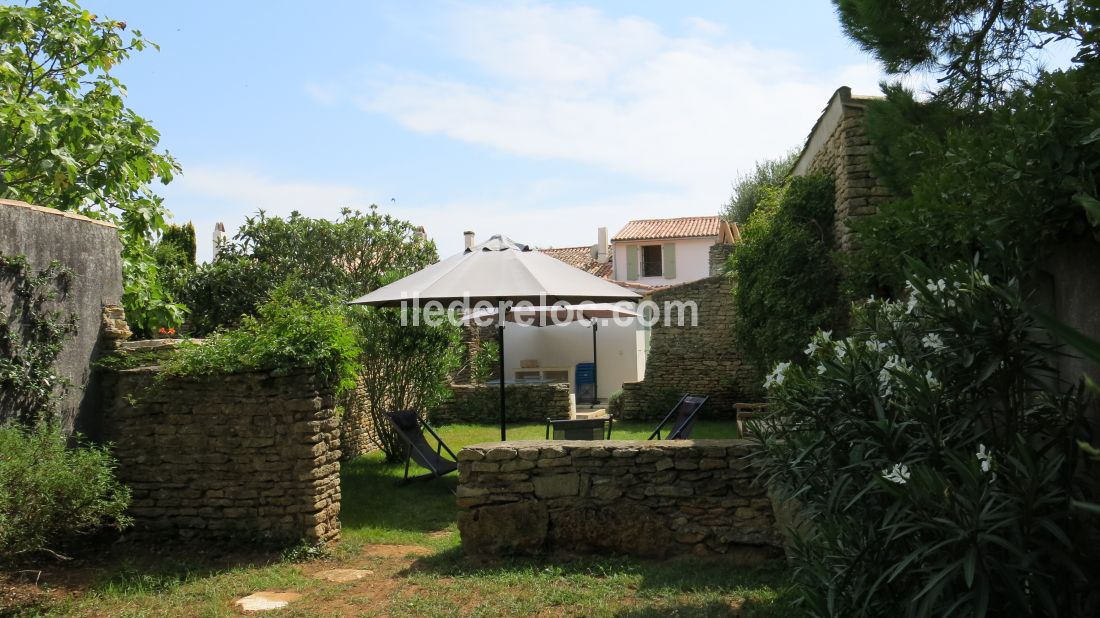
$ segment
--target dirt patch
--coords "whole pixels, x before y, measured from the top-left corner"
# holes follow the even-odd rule
[[[361,549],[361,554],[365,556],[385,558],[405,558],[411,555],[419,556],[431,554],[432,550],[423,546],[413,545],[366,545]]]

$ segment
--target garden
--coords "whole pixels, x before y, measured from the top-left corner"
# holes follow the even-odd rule
[[[788,616],[793,598],[783,569],[744,570],[718,560],[688,559],[649,561],[609,556],[583,556],[472,562],[462,556],[455,521],[455,476],[407,485],[400,483],[404,467],[376,452],[347,463],[343,467],[342,541],[324,550],[306,546],[268,552],[244,545],[227,550],[202,544],[164,543],[152,547],[109,537],[97,540],[73,562],[7,573],[1,606],[18,615],[67,616],[208,616],[237,615],[236,600],[262,590],[301,593],[279,615],[374,615],[383,616],[460,615],[481,616],[550,614],[597,616]],[[494,441],[497,428],[491,425],[452,425],[441,428],[441,436],[457,449],[467,444]],[[703,438],[721,438],[737,434],[733,423],[701,421],[695,431]],[[651,423],[617,423],[617,438],[644,439],[652,429]],[[541,439],[544,426],[531,424],[511,427],[517,439]],[[321,578],[337,569],[355,570],[362,578],[336,583]]]
[[[403,486],[403,446],[384,418],[386,409],[431,410],[446,398],[451,377],[463,372],[479,382],[490,376],[498,349],[470,345],[458,323],[405,327],[395,309],[350,307],[346,301],[438,261],[436,247],[415,225],[372,208],[331,219],[255,214],[205,264],[196,263],[194,229],[167,223],[168,211],[149,186],[180,171],[151,125],[124,105],[124,88],[109,70],[151,43],[124,23],[100,18],[62,0],[0,8],[0,195],[76,212],[118,225],[123,260],[122,301],[133,334],[182,339],[170,357],[160,359],[159,380],[203,380],[250,372],[273,378],[307,368],[337,404],[341,420],[373,425],[377,450],[340,463],[340,541],[327,545],[134,539],[133,489],[120,481],[113,446],[86,439],[59,418],[66,385],[55,366],[66,344],[88,324],[59,307],[72,279],[67,264],[31,265],[20,255],[0,255],[0,291],[11,292],[0,327],[0,612],[20,615],[234,615],[240,598],[268,590],[291,595],[282,615],[889,616],[1100,616],[1100,501],[1097,399],[1096,261],[1100,227],[1100,10],[1093,3],[1014,0],[980,3],[834,1],[844,32],[894,75],[934,74],[935,92],[919,93],[889,82],[882,98],[860,101],[859,134],[850,136],[851,159],[869,158],[854,199],[839,189],[854,187],[825,166],[797,168],[805,151],[760,165],[737,182],[725,216],[744,225],[725,272],[733,283],[735,345],[764,375],[768,411],[740,437],[734,423],[703,418],[694,438],[749,438],[758,481],[771,498],[798,505],[783,564],[755,570],[718,558],[646,560],[607,555],[478,558],[463,553],[458,532],[455,476]],[[453,424],[439,429],[451,449],[495,440],[497,426]],[[1046,70],[1035,55],[1055,42],[1074,51],[1064,68]],[[149,358],[107,355],[88,371],[126,371]],[[615,422],[614,437],[645,439],[653,422]],[[512,439],[542,439],[542,424],[511,426]]]

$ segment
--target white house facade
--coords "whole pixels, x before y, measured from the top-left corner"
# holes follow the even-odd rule
[[[717,215],[666,219],[630,220],[612,239],[613,255],[613,280],[660,287],[697,281],[710,275],[710,247],[716,244],[735,242],[736,231]]]

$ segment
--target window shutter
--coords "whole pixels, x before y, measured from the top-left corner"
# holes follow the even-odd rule
[[[628,245],[626,248],[626,279],[629,281],[633,281],[638,280],[639,262],[639,248],[635,245]]]
[[[674,279],[676,276],[676,266],[675,243],[665,243],[662,247],[663,269],[663,276],[667,279]]]

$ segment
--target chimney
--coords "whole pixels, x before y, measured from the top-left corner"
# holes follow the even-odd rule
[[[474,246],[475,242],[475,231],[464,231],[464,241],[465,249],[469,250]]]
[[[598,230],[598,240],[596,248],[596,261],[601,264],[609,262],[609,249],[607,229],[606,227],[600,227]]]
[[[228,240],[228,239],[223,222],[217,222],[214,229],[213,238],[213,256],[216,260],[221,248]]]

